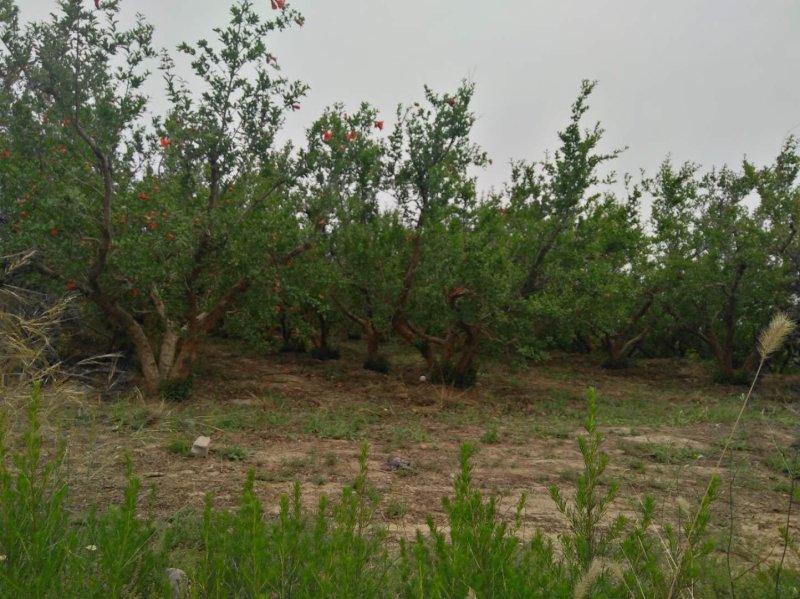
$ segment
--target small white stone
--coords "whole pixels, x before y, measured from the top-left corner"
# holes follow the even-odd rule
[[[186,573],[182,570],[177,568],[167,568],[165,572],[169,581],[171,593],[171,597],[174,599],[189,597],[191,588],[191,584]]]
[[[192,455],[200,457],[205,457],[208,455],[209,447],[211,439],[206,436],[199,436],[194,442],[192,446],[191,451]]]
[[[424,383],[425,381],[426,383],[427,379],[425,375],[421,375],[419,378],[419,381]]]

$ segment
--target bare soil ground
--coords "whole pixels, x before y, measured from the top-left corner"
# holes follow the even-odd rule
[[[475,442],[474,480],[486,495],[500,495],[501,511],[511,517],[521,494],[527,494],[522,533],[559,533],[565,524],[549,496],[548,487],[555,484],[569,496],[582,463],[575,438],[582,433],[586,388],[593,385],[599,393],[599,415],[611,464],[606,478],[620,483],[615,509],[634,517],[645,494],[655,496],[661,525],[679,523],[681,508],[694,504],[705,489],[739,409],[743,388],[714,386],[702,364],[687,360],[642,360],[626,371],[605,371],[590,357],[560,356],[518,371],[499,365],[487,366],[478,386],[469,390],[446,389],[419,381],[421,369],[416,355],[399,350],[391,357],[395,368],[388,376],[360,369],[360,345],[343,345],[341,360],[322,363],[303,355],[260,356],[243,352],[234,342],[213,341],[203,358],[193,398],[183,403],[153,403],[134,396],[109,402],[92,395],[46,393],[42,417],[51,447],[56,437],[66,440],[67,470],[75,506],[104,505],[121,500],[127,456],[144,482],[158,489],[150,506],[160,519],[199,513],[208,494],[216,507],[234,508],[248,471],[255,471],[257,491],[268,511],[277,511],[280,496],[290,491],[295,480],[301,482],[304,503],[313,508],[323,493],[335,498],[358,472],[357,456],[364,441],[369,443],[369,479],[382,498],[378,514],[396,537],[412,535],[430,513],[443,524],[442,497],[451,493],[461,443]],[[769,376],[760,384],[732,445],[734,451],[719,470],[723,479],[713,521],[714,533],[727,540],[733,511],[734,551],[749,560],[774,559],[781,547],[779,527],[785,526],[791,482],[792,443],[800,437],[800,378]],[[199,433],[212,437],[212,452],[208,458],[187,457],[187,448]],[[15,432],[24,425],[24,401],[4,399]],[[393,470],[388,462],[399,457],[410,466]]]

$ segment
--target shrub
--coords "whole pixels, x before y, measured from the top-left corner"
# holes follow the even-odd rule
[[[578,444],[585,468],[576,478],[576,495],[573,503],[569,504],[555,485],[550,487],[550,494],[557,508],[566,519],[570,532],[561,536],[565,556],[584,571],[588,570],[593,560],[598,557],[607,557],[610,553],[612,544],[624,529],[626,522],[624,517],[619,516],[606,528],[601,528],[601,523],[611,504],[616,497],[618,486],[613,480],[607,484],[604,492],[601,491],[602,479],[608,464],[608,456],[599,451],[603,438],[596,425],[597,408],[595,390],[590,388],[587,395],[588,401],[588,412],[585,424],[586,436],[578,438]]]
[[[305,342],[302,340],[293,338],[287,341],[281,346],[280,351],[282,353],[306,353],[307,350]]]
[[[429,381],[434,384],[442,384],[458,388],[468,388],[474,386],[477,380],[478,367],[473,361],[464,371],[457,369],[455,365],[447,361],[443,361],[431,371]]]
[[[388,358],[382,355],[378,355],[373,358],[367,358],[363,364],[363,368],[369,370],[381,373],[388,373],[390,368],[390,364]]]
[[[444,498],[443,503],[450,530],[450,538],[440,531],[429,515],[428,520],[429,536],[424,536],[420,530],[411,544],[401,541],[401,577],[404,597],[467,597],[471,592],[478,597],[570,597],[568,580],[563,574],[561,565],[554,555],[551,543],[538,534],[528,544],[523,544],[517,535],[526,498],[521,496],[512,526],[499,520],[495,498],[484,499],[473,486],[471,459],[474,447],[465,443],[461,449],[459,473],[455,480],[455,495],[452,499]]]
[[[34,388],[29,410],[29,424],[24,436],[24,449],[12,457],[13,471],[8,468],[4,436],[0,432],[0,556],[0,597],[64,597],[101,598],[131,596],[165,596],[164,568],[166,564],[166,543],[156,550],[156,532],[151,522],[139,519],[136,515],[140,484],[128,465],[128,481],[122,505],[110,508],[105,514],[91,510],[82,526],[73,526],[67,504],[68,488],[61,473],[65,453],[61,445],[49,461],[44,458],[38,414],[40,391],[38,384]]]
[[[311,352],[311,357],[315,359],[323,361],[332,360],[336,360],[340,359],[340,352],[339,348],[323,346],[321,347],[315,347]]]
[[[734,369],[731,373],[726,373],[720,369],[714,368],[712,377],[715,384],[729,385],[744,386],[749,385],[752,379],[752,372],[746,369]]]
[[[361,451],[359,474],[352,485],[344,489],[339,502],[333,505],[323,496],[315,514],[306,513],[301,506],[300,486],[296,482],[292,495],[281,497],[279,516],[273,520],[265,520],[263,508],[254,491],[254,473],[249,473],[237,513],[215,512],[207,499],[203,537],[206,550],[193,576],[201,596],[216,597],[254,597],[261,596],[338,597],[345,589],[348,596],[369,598],[385,596],[389,561],[382,544],[386,534],[372,524],[377,502],[367,488],[366,444]]]
[[[193,377],[187,377],[185,378],[180,378],[163,381],[160,386],[160,396],[163,400],[173,402],[182,402],[191,398],[194,384]]]

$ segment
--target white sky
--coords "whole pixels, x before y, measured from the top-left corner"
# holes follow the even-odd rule
[[[500,185],[509,178],[509,158],[540,159],[545,149],[557,148],[556,132],[567,124],[570,106],[584,78],[600,80],[591,101],[588,125],[599,119],[606,130],[605,149],[630,146],[614,167],[619,173],[655,170],[668,153],[678,162],[692,160],[706,165],[738,164],[745,155],[758,164],[772,162],[789,130],[800,135],[800,0],[289,0],[306,18],[305,26],[275,36],[268,46],[278,57],[285,75],[305,81],[312,87],[299,112],[290,115],[284,134],[302,144],[303,131],[328,105],[340,101],[353,108],[365,99],[380,109],[389,126],[397,104],[421,99],[423,83],[439,91],[453,90],[464,77],[476,82],[475,112],[480,116],[473,137],[495,161],[479,178],[482,189]],[[155,45],[173,48],[179,42],[214,37],[210,28],[226,24],[229,0],[122,0],[123,15],[141,12],[155,27]],[[24,19],[39,18],[56,8],[54,0],[28,0],[20,4]],[[257,0],[256,5],[266,14],[270,13],[269,0]]]

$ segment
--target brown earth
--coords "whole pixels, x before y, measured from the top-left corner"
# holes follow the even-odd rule
[[[501,512],[510,519],[522,493],[526,494],[522,531],[527,537],[538,529],[552,535],[564,530],[565,522],[550,499],[548,487],[554,484],[570,496],[582,464],[576,441],[586,412],[586,388],[596,386],[599,396],[599,419],[611,465],[605,478],[620,483],[614,511],[634,517],[645,494],[655,496],[660,526],[679,522],[681,510],[694,505],[715,471],[723,476],[713,522],[714,534],[727,539],[732,508],[735,551],[748,559],[773,559],[782,548],[778,528],[786,524],[791,480],[782,467],[781,452],[791,461],[791,445],[798,437],[799,378],[767,376],[748,409],[721,468],[716,468],[722,447],[736,417],[744,388],[714,386],[702,365],[691,361],[643,360],[627,371],[603,371],[592,357],[559,356],[522,370],[490,366],[477,387],[466,391],[440,388],[420,381],[420,365],[413,354],[398,351],[392,358],[396,368],[390,376],[361,370],[359,345],[344,345],[342,360],[322,363],[300,355],[253,356],[229,342],[214,341],[204,356],[193,398],[183,404],[148,402],[136,397],[109,402],[92,395],[45,393],[42,416],[48,439],[66,438],[66,463],[73,501],[79,507],[118,502],[124,485],[126,456],[146,484],[157,486],[153,503],[145,496],[142,509],[152,508],[160,518],[201,511],[207,494],[216,507],[235,508],[248,471],[256,471],[255,488],[268,512],[277,512],[280,495],[290,492],[295,480],[301,482],[304,504],[313,508],[322,494],[335,498],[358,472],[358,456],[363,442],[369,442],[369,480],[382,499],[377,514],[395,537],[412,535],[430,513],[443,525],[442,497],[451,493],[461,443],[475,442],[474,481],[485,495],[499,495]],[[186,446],[200,433],[212,438],[212,453],[206,458],[185,457]],[[16,434],[22,425],[24,409],[19,400],[4,399]],[[410,467],[392,470],[387,463],[392,458],[402,458]]]

